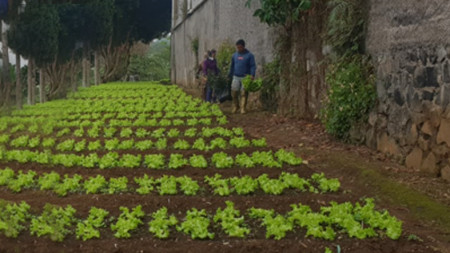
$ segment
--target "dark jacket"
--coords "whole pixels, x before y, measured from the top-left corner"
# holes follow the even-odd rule
[[[217,75],[219,74],[219,70],[218,68],[216,59],[211,59],[209,58],[205,60],[203,64],[203,74],[206,76],[213,75]]]
[[[250,75],[255,76],[256,72],[256,65],[254,56],[251,52],[246,49],[242,54],[238,52],[234,53],[232,57],[230,70],[229,77],[235,76],[240,77],[244,77],[248,75]]]

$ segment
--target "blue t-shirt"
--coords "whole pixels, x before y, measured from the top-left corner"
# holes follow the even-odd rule
[[[238,52],[234,53],[232,57],[230,71],[229,76],[232,77],[232,76],[243,77],[250,75],[255,76],[256,72],[256,65],[254,56],[250,51],[246,50],[242,54]]]

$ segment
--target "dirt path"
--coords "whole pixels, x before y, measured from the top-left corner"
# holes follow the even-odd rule
[[[450,252],[450,184],[442,179],[428,177],[417,171],[412,171],[392,161],[384,155],[362,146],[356,146],[339,142],[327,135],[319,122],[309,122],[284,118],[266,112],[254,111],[244,115],[230,115],[229,103],[221,106],[232,123],[239,124],[244,127],[246,132],[256,137],[266,137],[269,145],[279,148],[289,148],[308,161],[308,167],[316,171],[324,172],[328,177],[338,177],[341,181],[343,187],[352,198],[371,197],[375,198],[379,207],[385,208],[404,221],[405,232],[409,234],[412,240],[416,234],[426,244],[432,245],[430,249],[440,252]]]

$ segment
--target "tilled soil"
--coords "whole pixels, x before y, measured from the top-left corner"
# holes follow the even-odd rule
[[[26,190],[16,195],[5,188],[0,189],[1,198],[14,202],[25,201],[31,205],[33,213],[38,214],[46,203],[63,206],[71,204],[77,211],[76,217],[86,217],[91,206],[107,209],[115,218],[120,214],[119,206],[134,207],[140,204],[148,215],[164,206],[181,220],[186,211],[192,208],[205,209],[212,215],[219,207],[224,208],[227,200],[233,201],[243,215],[251,207],[273,209],[283,214],[290,210],[290,205],[301,203],[309,205],[315,211],[332,201],[340,203],[349,201],[355,203],[366,197],[376,197],[378,210],[386,209],[393,215],[403,221],[403,235],[397,242],[384,237],[362,240],[353,239],[344,234],[333,241],[328,241],[306,237],[304,228],[287,233],[287,237],[279,241],[265,238],[265,229],[256,221],[246,218],[246,222],[249,226],[252,232],[247,239],[233,239],[226,236],[216,224],[211,230],[216,235],[214,240],[192,240],[187,236],[172,229],[170,238],[163,240],[156,239],[149,234],[147,223],[151,220],[147,214],[142,227],[134,233],[131,239],[115,239],[109,228],[101,230],[101,239],[84,242],[76,239],[74,235],[70,235],[63,243],[56,243],[44,238],[31,237],[28,231],[23,232],[17,239],[9,239],[0,235],[0,252],[312,252],[324,252],[327,246],[335,252],[355,253],[376,252],[382,253],[431,252],[443,252],[450,247],[448,243],[441,238],[443,232],[435,227],[419,221],[412,216],[408,208],[382,200],[376,196],[376,192],[358,179],[352,171],[334,166],[321,155],[322,151],[342,152],[343,156],[350,153],[354,154],[355,149],[360,149],[359,156],[365,157],[368,161],[374,157],[374,153],[363,148],[357,148],[338,143],[325,135],[316,124],[278,118],[265,113],[253,112],[246,115],[229,115],[230,125],[242,126],[251,137],[266,137],[270,146],[274,148],[290,148],[301,154],[302,150],[308,163],[300,166],[291,166],[282,170],[265,168],[246,169],[236,168],[219,170],[214,168],[198,169],[187,167],[178,170],[116,169],[101,170],[97,169],[52,167],[34,164],[5,163],[0,165],[1,169],[7,166],[16,170],[33,170],[39,173],[54,171],[63,174],[81,174],[84,178],[101,174],[107,178],[125,176],[132,182],[133,178],[147,174],[154,177],[165,175],[182,176],[186,175],[201,182],[205,175],[221,174],[225,177],[248,175],[256,177],[264,173],[276,178],[282,171],[297,173],[303,177],[308,177],[317,172],[325,172],[327,177],[338,177],[343,187],[338,193],[328,194],[317,194],[288,191],[280,196],[267,195],[260,191],[248,196],[233,195],[226,197],[215,196],[211,193],[201,193],[197,196],[159,196],[155,193],[143,196],[133,193],[127,193],[111,195],[101,194],[92,195],[80,194],[70,194],[63,199],[50,192],[34,190]],[[226,150],[230,154],[239,154],[244,150]],[[412,240],[411,235],[416,235],[419,240]],[[190,151],[180,152],[187,155]],[[230,109],[225,105],[225,112]],[[208,157],[210,153],[203,153]]]

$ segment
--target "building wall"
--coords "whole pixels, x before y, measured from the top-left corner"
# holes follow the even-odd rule
[[[196,0],[197,5],[187,17],[184,21],[174,22],[175,25],[172,30],[172,81],[180,85],[188,87],[195,85],[195,68],[197,63],[201,61],[205,52],[211,49],[217,49],[222,43],[226,41],[233,44],[239,39],[243,39],[247,42],[247,47],[255,56],[257,64],[260,71],[262,65],[273,60],[273,46],[275,37],[274,34],[276,31],[261,23],[258,18],[253,17],[254,8],[250,9],[245,7],[246,0],[210,0],[202,1]],[[192,47],[192,40],[199,39],[199,51],[196,55]],[[185,0],[179,0],[179,5]]]
[[[440,175],[450,180],[449,153],[450,147],[450,0],[371,0],[367,41],[367,49],[372,56],[376,67],[377,81],[377,88],[379,103],[376,110],[370,117],[370,127],[367,138],[368,144],[384,152],[393,154],[403,159],[408,167],[421,170],[436,175]]]

